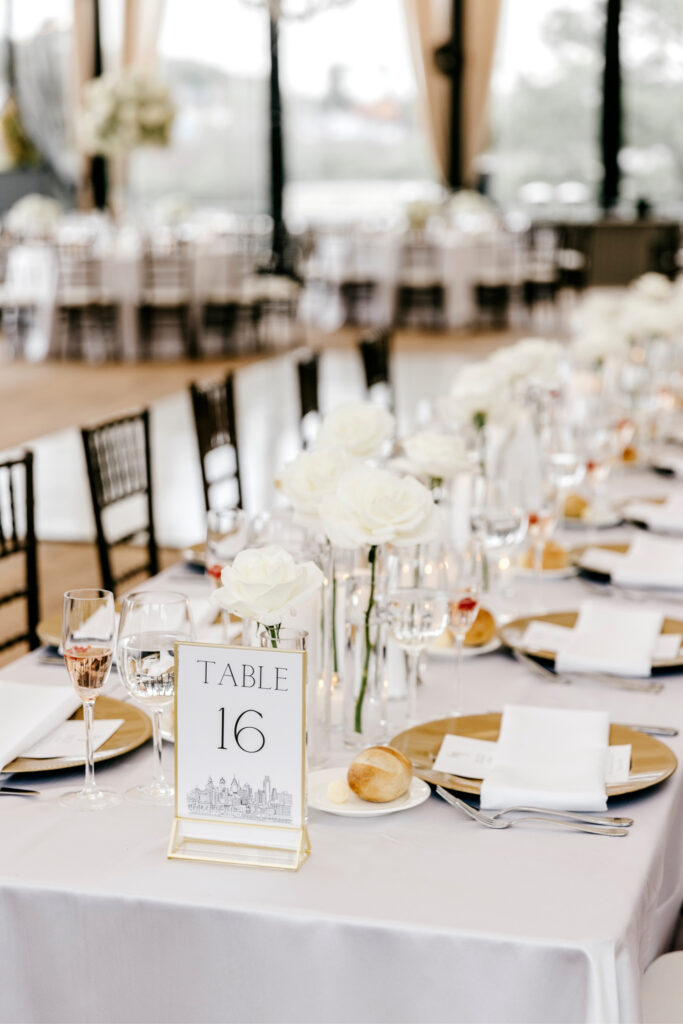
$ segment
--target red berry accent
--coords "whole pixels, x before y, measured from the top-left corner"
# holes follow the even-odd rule
[[[530,526],[534,526],[538,524],[539,520],[538,514],[534,513],[530,513],[528,519]]]
[[[596,462],[592,461],[589,460],[586,465],[587,470],[588,472],[592,472],[596,467]]]
[[[207,567],[207,573],[211,576],[216,579],[221,579],[222,567],[219,565],[213,565]]]
[[[464,597],[458,601],[457,605],[458,611],[469,612],[475,609],[477,604],[477,601],[471,597]]]

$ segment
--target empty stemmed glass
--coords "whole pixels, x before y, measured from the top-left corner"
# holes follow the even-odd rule
[[[512,500],[510,487],[506,481],[486,481],[481,479],[470,510],[470,526],[473,534],[482,543],[489,568],[495,567],[495,574],[503,592],[502,573],[510,567],[510,556],[522,545],[527,533],[528,522],[527,515],[518,503]],[[489,581],[493,591],[493,581]]]
[[[115,622],[114,596],[111,592],[99,589],[80,589],[66,592],[63,597],[62,648],[69,676],[82,702],[86,736],[85,782],[81,790],[63,795],[60,799],[61,805],[83,809],[102,809],[116,805],[121,801],[117,793],[100,789],[95,783],[94,764],[93,724],[95,702],[107,683],[114,653]]]
[[[387,615],[391,633],[405,653],[408,666],[407,693],[407,718],[412,723],[417,722],[417,688],[419,656],[429,641],[437,639],[444,631],[448,623],[448,594],[446,589],[438,589],[430,584],[440,582],[445,588],[446,579],[435,579],[429,574],[423,576],[419,586],[399,586],[389,592],[387,602]]]
[[[152,783],[136,786],[125,794],[129,799],[150,804],[170,805],[174,794],[173,786],[167,782],[163,771],[161,721],[164,709],[173,702],[175,690],[175,643],[195,639],[188,597],[179,593],[149,590],[131,593],[124,601],[119,629],[117,653],[119,670],[124,684],[133,699],[150,711],[153,723],[154,773]]]
[[[222,571],[246,545],[247,540],[248,520],[247,514],[243,510],[232,508],[228,509],[210,509],[207,514],[206,572],[219,584]]]
[[[463,714],[462,689],[462,664],[464,640],[477,615],[483,580],[483,555],[479,544],[471,543],[461,550],[450,550],[447,562],[450,626],[455,641],[456,659],[452,682],[450,715],[455,716]]]

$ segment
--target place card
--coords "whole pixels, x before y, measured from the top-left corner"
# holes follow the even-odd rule
[[[496,746],[495,741],[483,740],[449,733],[444,738],[433,766],[434,771],[458,776],[463,778],[484,779],[493,763]],[[631,752],[631,744],[611,745],[607,748],[607,760],[605,770],[605,784],[618,784],[628,780],[630,770]]]
[[[175,697],[175,816],[168,857],[297,869],[310,853],[306,823],[306,797],[305,652],[189,642],[176,644]]]

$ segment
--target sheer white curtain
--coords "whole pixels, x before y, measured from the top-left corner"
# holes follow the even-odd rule
[[[452,28],[452,0],[403,0],[423,111],[432,145],[443,180],[447,182],[451,83],[435,66],[434,51],[450,39]],[[463,29],[463,117],[462,134],[463,172],[466,184],[474,181],[474,161],[487,143],[487,107],[490,79],[497,34],[501,0],[464,0]]]

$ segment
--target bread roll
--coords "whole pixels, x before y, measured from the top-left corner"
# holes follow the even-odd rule
[[[464,640],[464,644],[469,647],[475,647],[482,646],[492,640],[496,632],[496,623],[491,613],[487,610],[480,607],[475,620],[466,635]]]
[[[349,767],[347,777],[349,787],[357,796],[366,801],[382,803],[392,801],[405,794],[409,789],[412,778],[412,764],[399,750],[386,746],[375,746],[367,749],[358,755]]]
[[[564,516],[567,518],[583,518],[587,510],[589,505],[588,501],[578,494],[571,494],[567,496],[564,505]]]
[[[565,548],[551,540],[547,540],[543,551],[542,566],[543,570],[556,570],[566,568],[569,563],[569,555]],[[534,568],[534,553],[532,549],[528,549],[524,556],[523,565],[527,568]]]

